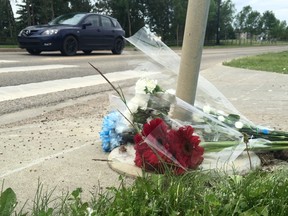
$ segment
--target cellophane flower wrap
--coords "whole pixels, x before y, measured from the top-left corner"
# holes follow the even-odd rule
[[[175,87],[180,59],[178,55],[164,44],[152,33],[145,27],[127,40],[154,60],[140,66],[144,74],[135,84],[133,88],[128,90],[129,100],[124,99],[122,95],[113,95],[110,100],[113,108],[111,113],[104,117],[102,129],[100,133],[103,150],[108,152],[121,145],[132,144],[135,150],[135,165],[147,171],[162,173],[168,170],[178,174],[201,167],[207,155],[212,154],[215,163],[221,162],[226,163],[233,162],[245,151],[251,151],[277,149],[285,149],[288,145],[288,133],[283,131],[277,131],[256,125],[243,116],[218,89],[203,77],[199,75],[195,105],[189,104],[175,96]],[[145,77],[145,71],[158,70],[153,76]],[[153,66],[153,62],[157,62],[157,66]]]
[[[190,169],[195,169],[202,163],[203,159],[204,148],[200,146],[200,140],[198,136],[194,134],[194,129],[190,125],[177,128],[173,128],[160,118],[156,118],[144,124],[142,131],[134,136],[135,149],[136,151],[135,162],[136,166],[143,168],[146,170],[153,171],[160,173],[167,171],[167,168],[171,168],[177,174],[181,174]]]

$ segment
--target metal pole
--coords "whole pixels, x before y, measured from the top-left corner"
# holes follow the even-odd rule
[[[189,0],[188,5],[187,11],[185,28],[183,45],[182,46],[182,55],[180,65],[180,69],[177,84],[176,92],[176,96],[180,98],[190,104],[194,105],[196,93],[199,72],[201,60],[206,27],[207,23],[210,1],[211,0]]]

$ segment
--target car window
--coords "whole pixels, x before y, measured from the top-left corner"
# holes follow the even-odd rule
[[[118,27],[118,23],[117,20],[113,19],[111,19],[114,27]]]
[[[110,19],[107,17],[102,16],[101,19],[102,23],[102,27],[105,28],[109,28],[113,27],[113,25]]]
[[[74,25],[78,24],[81,19],[86,15],[84,14],[66,14],[61,16],[60,16],[56,18],[49,23],[51,25],[61,24]]]
[[[100,17],[97,15],[90,15],[92,16],[88,16],[85,20],[84,23],[90,23],[92,24],[91,27],[99,27],[100,25]]]

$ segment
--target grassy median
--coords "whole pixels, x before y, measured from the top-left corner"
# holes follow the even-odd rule
[[[234,59],[231,61],[222,63],[225,64],[223,65],[234,67],[247,69],[264,71],[280,73],[284,74],[288,74],[288,51],[282,51],[284,52],[274,53],[269,53],[253,56],[246,57],[242,58]]]

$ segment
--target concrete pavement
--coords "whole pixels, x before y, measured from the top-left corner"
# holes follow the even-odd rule
[[[31,113],[38,113],[20,121],[0,126],[1,143],[0,148],[0,181],[5,180],[4,188],[11,187],[16,193],[21,206],[27,199],[32,200],[37,188],[38,181],[43,182],[44,188],[50,190],[56,187],[55,195],[67,190],[71,191],[78,187],[82,187],[84,191],[84,198],[90,197],[90,191],[96,191],[98,187],[119,186],[118,174],[110,169],[105,159],[109,156],[102,152],[98,133],[101,129],[102,118],[108,111],[108,92],[79,99],[70,103],[59,105],[55,108],[47,107],[41,107],[34,110],[24,111],[20,116]],[[223,66],[219,64],[200,73],[215,85],[233,104],[238,110],[254,123],[278,129],[288,130],[288,75],[232,68]],[[128,183],[132,181],[128,178]]]

